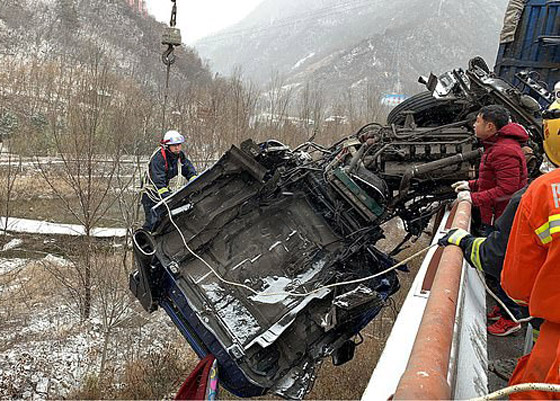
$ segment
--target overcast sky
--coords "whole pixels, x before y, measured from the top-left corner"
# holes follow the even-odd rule
[[[184,43],[191,44],[195,41],[209,34],[236,23],[252,11],[262,0],[177,0],[177,26],[181,29],[182,39]],[[172,4],[171,0],[146,0],[148,5],[148,10],[157,20],[168,23],[170,19]]]

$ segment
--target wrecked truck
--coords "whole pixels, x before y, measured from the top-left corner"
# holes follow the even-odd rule
[[[398,270],[391,269],[406,240],[424,232],[433,216],[455,197],[449,184],[472,175],[482,151],[472,132],[473,113],[485,104],[500,103],[510,110],[514,119],[529,128],[534,157],[539,158],[541,136],[539,107],[518,89],[492,75],[479,60],[474,60],[466,71],[459,69],[423,80],[429,90],[407,102],[392,113],[387,124],[371,123],[329,147],[309,142],[292,149],[275,140],[257,144],[250,140],[232,148],[195,180],[160,204],[162,218],[152,233],[140,230],[134,233],[135,270],[130,277],[130,288],[146,311],[165,310],[200,358],[212,353],[219,362],[221,384],[232,393],[244,397],[273,393],[289,399],[301,399],[312,387],[317,366],[324,357],[331,356],[336,366],[351,359],[360,340],[360,332],[379,312],[399,288]],[[375,246],[384,236],[382,223],[400,217],[408,234],[386,254]]]

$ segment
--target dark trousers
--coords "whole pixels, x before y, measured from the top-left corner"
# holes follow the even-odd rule
[[[495,277],[490,275],[486,275],[486,281],[489,287],[504,304],[510,311],[516,319],[524,318],[528,316],[528,309],[525,307],[519,305],[509,297],[502,288],[499,281],[499,277]],[[511,320],[511,318],[499,304],[498,306],[500,309],[501,313],[506,319]]]
[[[152,208],[156,203],[152,201],[145,192],[142,196],[141,201],[143,208],[145,216],[145,220],[144,224],[142,228],[148,231],[152,231],[156,224],[159,219],[159,216]]]
[[[516,319],[520,319],[528,316],[528,309],[525,307],[519,305],[509,297],[502,288],[500,282],[500,277],[495,277],[486,273],[486,281],[488,285],[496,295],[504,304],[510,311]],[[485,224],[479,224],[479,231],[482,236],[486,237],[492,232],[497,229],[493,226],[489,226]],[[501,311],[502,316],[510,320],[510,316],[505,311],[501,305],[498,305]]]
[[[499,283],[496,294],[498,298],[502,301],[515,317],[517,319],[524,318],[528,316],[528,308],[521,306],[516,303],[510,298],[507,295],[502,288]],[[508,319],[511,317],[503,311],[502,315]],[[500,305],[500,309],[504,309],[501,307]]]

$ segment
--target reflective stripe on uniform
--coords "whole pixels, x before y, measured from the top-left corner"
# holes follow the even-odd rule
[[[526,301],[514,299],[510,297],[516,304],[523,306],[528,306],[528,303]],[[509,297],[509,294],[508,295]]]
[[[478,270],[483,271],[482,265],[480,257],[480,247],[484,242],[487,238],[476,238],[473,243],[471,251],[471,260],[474,265]]]
[[[165,193],[169,192],[169,188],[165,187],[161,188],[158,191],[159,194],[161,195]]]
[[[547,222],[537,229],[536,228],[535,232],[543,244],[549,244],[553,239],[552,234],[556,233],[560,233],[560,214],[556,214],[549,217]]]
[[[460,245],[460,241],[465,237],[465,232],[461,230],[458,230],[455,232],[449,237],[448,242],[449,242],[458,246]]]
[[[533,328],[532,332],[532,336],[533,342],[536,342],[539,336],[540,332],[540,330],[539,329],[535,329]]]

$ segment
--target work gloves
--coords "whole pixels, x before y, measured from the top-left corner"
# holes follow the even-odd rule
[[[472,198],[470,193],[470,189],[469,182],[467,181],[458,181],[454,183],[451,186],[457,194],[457,198],[458,202],[465,201],[469,201],[472,205]]]
[[[466,201],[472,204],[472,199],[470,191],[462,191],[457,194],[457,202]]]
[[[457,194],[458,193],[462,191],[470,191],[470,187],[468,181],[458,181],[451,185],[451,186]]]
[[[447,232],[443,237],[438,240],[438,245],[443,247],[452,244],[460,247],[463,249],[465,245],[465,239],[471,237],[471,235],[469,232],[459,228],[455,228],[457,229],[452,229]]]

